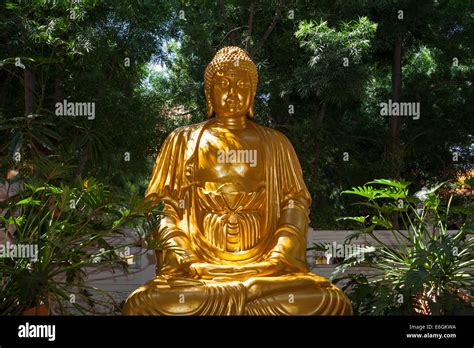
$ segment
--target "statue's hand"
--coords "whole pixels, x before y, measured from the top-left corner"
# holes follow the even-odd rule
[[[251,269],[243,269],[239,266],[231,265],[220,265],[205,263],[192,263],[189,267],[190,272],[194,277],[198,279],[212,279],[217,277],[234,278],[244,278],[249,275],[256,274],[256,271]]]
[[[253,271],[255,276],[272,276],[280,274],[285,268],[284,264],[275,260],[267,260],[269,261],[264,261],[252,264],[238,266],[237,269],[240,272],[248,272]]]

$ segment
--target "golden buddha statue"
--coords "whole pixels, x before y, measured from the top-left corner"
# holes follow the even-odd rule
[[[179,128],[168,136],[158,156],[146,195],[151,200],[164,203],[164,216],[153,236],[167,240],[178,252],[171,251],[157,252],[157,276],[133,292],[126,300],[123,310],[124,315],[352,315],[351,304],[343,292],[325,278],[309,272],[306,261],[306,243],[308,228],[308,209],[311,203],[311,198],[303,180],[302,170],[292,145],[286,137],[276,130],[261,126],[250,120],[254,114],[253,106],[258,77],[256,66],[242,49],[235,47],[225,47],[217,52],[205,72],[205,91],[209,116],[216,115],[208,121]]]

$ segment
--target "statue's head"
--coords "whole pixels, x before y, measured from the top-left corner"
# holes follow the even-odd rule
[[[206,68],[204,77],[205,85],[205,92],[208,111],[209,116],[215,113],[221,117],[232,117],[242,115],[248,115],[253,118],[254,112],[254,101],[258,79],[257,68],[245,51],[238,47],[230,46],[219,50]]]

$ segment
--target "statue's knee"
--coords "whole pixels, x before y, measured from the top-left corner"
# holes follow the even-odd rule
[[[205,291],[203,291],[203,287],[172,287],[156,281],[151,281],[135,291],[127,298],[122,311],[124,315],[191,315],[199,309],[206,297]]]
[[[348,298],[344,293],[344,292],[334,285],[330,285],[332,286],[321,288],[316,288],[314,292],[314,298],[312,302],[313,307],[313,311],[312,315],[328,315],[332,316],[345,315],[352,315],[352,306]]]
[[[297,283],[290,285],[276,294],[269,293],[263,296],[266,300],[261,303],[271,307],[276,306],[271,312],[277,312],[281,311],[281,314],[292,315],[352,315],[352,307],[350,302],[345,294],[340,289],[333,285],[328,281],[323,281],[315,277],[313,281],[306,278],[304,283]],[[259,290],[257,285],[254,290],[257,298]]]
[[[147,284],[145,284],[131,293],[125,301],[122,311],[123,315],[157,315],[160,313],[154,313],[156,312],[149,304],[154,302],[159,298],[160,294]]]
[[[350,315],[352,312],[350,303],[342,292],[342,291],[334,287],[318,287],[313,289],[309,288],[292,291],[290,288],[287,293],[280,295],[278,299],[280,304],[289,314],[325,316],[330,315]]]

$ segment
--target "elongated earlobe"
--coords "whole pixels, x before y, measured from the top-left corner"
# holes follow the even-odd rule
[[[253,118],[255,114],[254,107],[254,105],[252,104],[249,109],[248,116],[251,118]]]
[[[209,100],[207,103],[207,113],[208,117],[212,117],[214,112],[213,109],[212,104]]]

